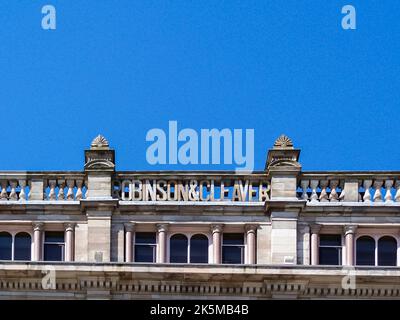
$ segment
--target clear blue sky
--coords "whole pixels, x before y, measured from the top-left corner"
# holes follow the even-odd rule
[[[1,0],[0,5],[0,123],[1,137],[0,170],[81,170],[83,166],[83,151],[98,133],[103,133],[116,150],[118,170],[195,169],[222,169],[209,166],[151,166],[146,161],[145,152],[149,144],[144,137],[150,128],[168,128],[168,120],[177,120],[179,128],[255,128],[255,168],[263,170],[267,150],[281,133],[286,133],[302,151],[301,160],[304,170],[400,170],[400,1],[275,0],[261,1],[168,1],[128,0],[124,1],[86,0],[63,1]],[[47,31],[41,29],[41,7],[50,3],[57,8],[57,30]],[[341,7],[347,4],[353,4],[357,11],[357,30],[342,30],[341,25]],[[233,169],[234,165],[221,168]]]

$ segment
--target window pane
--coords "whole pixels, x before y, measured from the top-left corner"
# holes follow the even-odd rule
[[[192,236],[190,242],[190,262],[193,263],[208,263],[208,239],[205,235],[199,234]]]
[[[135,234],[135,261],[138,262],[148,262],[152,263],[155,262],[155,257],[156,237],[156,233],[152,232],[138,232],[136,233]]]
[[[11,260],[12,248],[12,237],[9,233],[5,232],[1,232],[0,235],[0,260]]]
[[[342,247],[341,242],[341,235],[336,235],[322,234],[319,238],[319,265],[341,265],[341,252]]]
[[[45,234],[45,242],[64,242],[64,232],[55,232],[49,231],[51,232],[46,231]]]
[[[170,262],[175,263],[186,263],[188,262],[187,255],[188,245],[188,241],[186,236],[181,234],[176,234],[171,237],[170,242]]]
[[[383,266],[396,266],[397,264],[397,241],[392,237],[386,236],[381,238],[380,238],[378,242],[378,265]]]
[[[244,243],[244,235],[241,233],[224,233],[223,236],[223,244],[226,245],[243,245]]]
[[[341,246],[341,235],[331,235],[324,234],[320,235],[320,246]]]
[[[15,236],[14,245],[14,260],[31,260],[31,236],[27,233],[19,233]]]
[[[63,245],[55,244],[45,244],[44,247],[44,260],[47,261],[63,261]]]
[[[241,264],[242,262],[242,247],[238,246],[223,246],[222,259],[222,263],[229,264]]]
[[[367,236],[363,236],[363,237],[358,238],[356,244],[356,264],[359,265],[375,265],[375,240],[372,238]]]
[[[340,254],[341,256],[341,248],[329,247],[320,247],[319,250],[319,264],[322,265],[340,265],[341,263]]]
[[[155,253],[155,247],[151,245],[135,245],[135,261],[138,262],[151,262],[149,263],[155,262],[154,251]]]
[[[45,232],[44,255],[44,260],[47,261],[63,261],[64,259],[64,232],[57,232],[47,231]]]
[[[135,233],[135,245],[136,243],[149,244],[155,244],[156,242],[156,234],[152,232],[137,232],[139,233]]]

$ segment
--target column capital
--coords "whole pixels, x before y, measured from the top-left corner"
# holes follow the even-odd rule
[[[344,228],[344,233],[345,235],[350,234],[355,234],[356,230],[357,232],[357,228],[358,226],[356,225],[345,225]]]
[[[211,226],[211,232],[214,233],[216,232],[221,233],[223,230],[224,225],[222,224],[214,224],[212,225]]]
[[[246,233],[251,233],[251,232],[255,233],[258,228],[258,225],[256,224],[247,224],[246,223],[245,228]]]
[[[72,223],[68,222],[70,223],[64,223],[65,232],[66,231],[74,231],[76,224],[77,223]]]
[[[167,232],[168,230],[169,224],[167,223],[160,223],[162,224],[157,224],[156,227],[158,232]]]
[[[44,223],[42,222],[34,222],[32,223],[33,227],[33,230],[36,231],[42,231],[44,227]]]
[[[127,222],[129,223],[124,223],[124,228],[126,232],[133,232],[135,227],[135,223]]]
[[[318,234],[320,232],[322,225],[318,224],[311,224],[310,226],[310,230],[312,234]]]

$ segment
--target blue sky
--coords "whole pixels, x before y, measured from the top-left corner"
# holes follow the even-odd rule
[[[177,120],[179,129],[224,128],[255,128],[255,169],[263,169],[267,150],[281,133],[287,134],[301,150],[301,161],[304,170],[393,170],[400,169],[400,4],[399,0],[325,1],[316,0],[222,1],[113,1],[99,0],[61,1],[1,0],[0,5],[0,122],[2,147],[0,157],[0,170],[81,170],[83,166],[83,150],[98,133],[103,133],[116,150],[117,170],[232,169],[236,166],[152,166],[146,162],[146,132],[153,128],[167,129],[169,120]],[[341,29],[341,7],[351,3],[357,11],[357,30]],[[53,4],[57,11],[57,30],[41,29],[42,5]]]

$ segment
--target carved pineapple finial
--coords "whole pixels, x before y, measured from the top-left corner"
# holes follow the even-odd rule
[[[106,138],[103,136],[99,134],[96,138],[94,138],[91,144],[91,149],[109,149],[109,144]]]
[[[275,140],[274,147],[272,148],[277,149],[292,149],[294,148],[292,140],[287,136],[283,134],[281,136],[280,135],[276,141]]]

